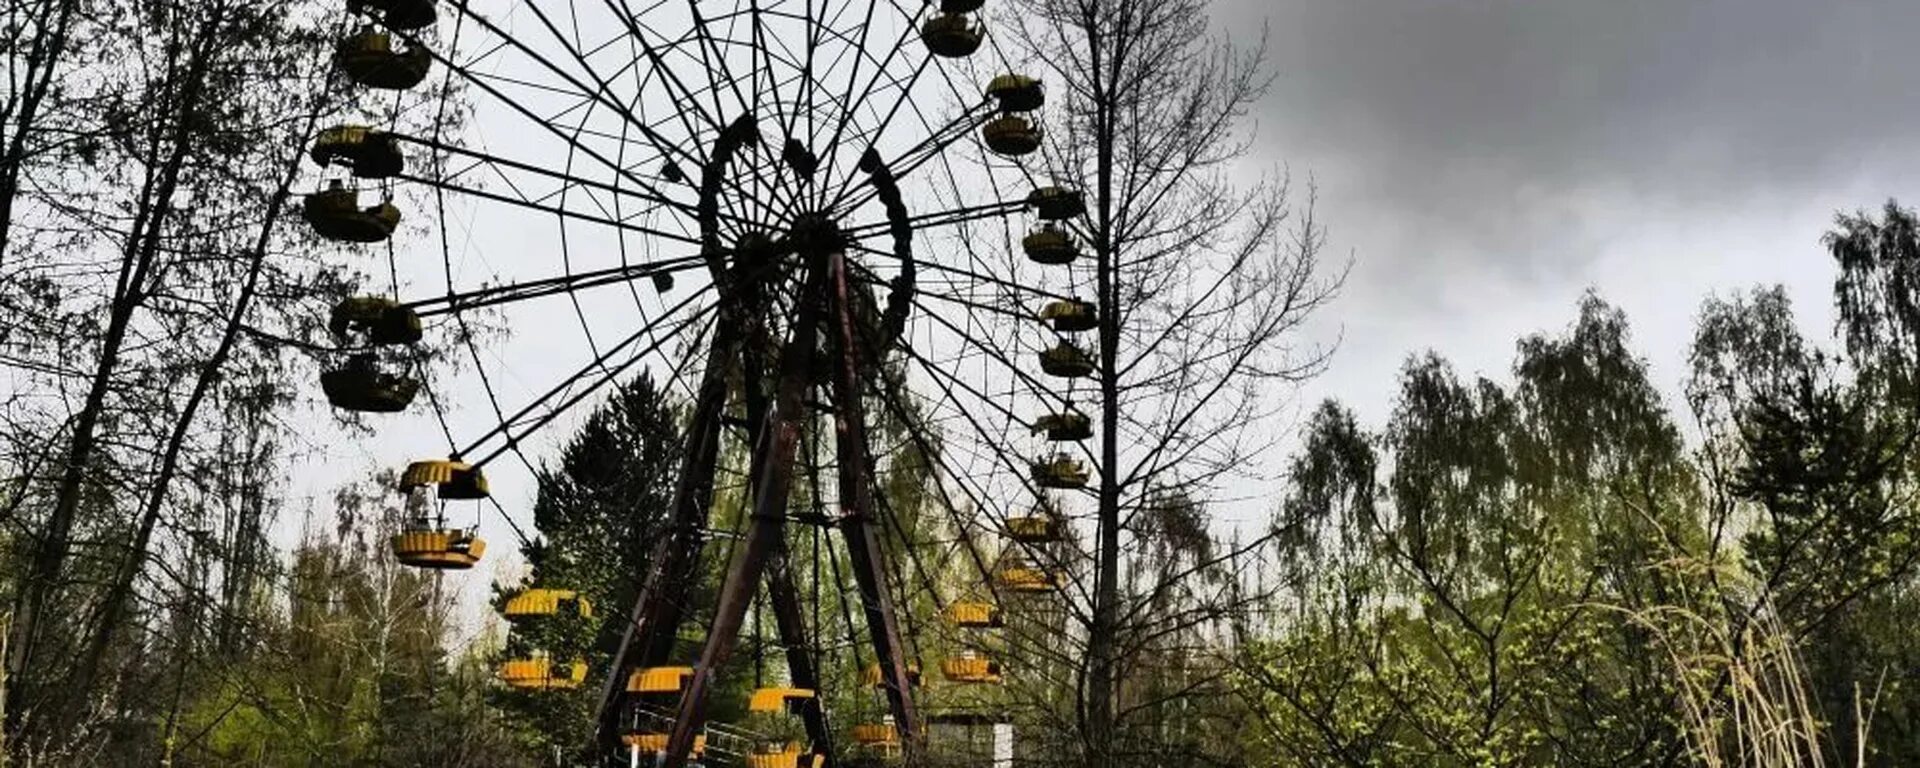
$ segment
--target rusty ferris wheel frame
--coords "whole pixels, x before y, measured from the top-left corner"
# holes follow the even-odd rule
[[[937,377],[940,367],[906,340],[909,317],[928,303],[1072,331],[1095,309],[1069,294],[1000,274],[969,247],[965,262],[916,257],[917,237],[1034,211],[1045,224],[1023,244],[1030,260],[1054,266],[1071,262],[1079,195],[1036,179],[1015,159],[1040,150],[1041,84],[1018,74],[958,82],[942,61],[964,60],[982,47],[981,0],[886,1],[734,0],[732,10],[704,14],[700,0],[659,0],[637,9],[626,0],[580,0],[549,12],[538,3],[507,2],[523,29],[497,19],[465,0],[350,0],[349,6],[388,39],[371,46],[368,30],[347,39],[360,54],[388,56],[385,84],[354,74],[345,43],[339,60],[359,85],[405,91],[433,66],[446,78],[565,148],[564,166],[468,146],[445,135],[446,94],[426,136],[397,131],[403,102],[396,100],[389,126],[360,138],[428,154],[437,161],[427,172],[345,156],[356,181],[377,180],[390,199],[396,182],[433,190],[448,281],[443,294],[409,299],[395,273],[391,307],[419,319],[446,318],[472,354],[499,424],[464,444],[457,441],[430,386],[423,387],[448,436],[450,457],[474,471],[510,453],[527,464],[520,443],[671,340],[699,340],[701,320],[714,329],[703,353],[688,351],[674,375],[704,359],[667,518],[600,692],[596,750],[609,756],[621,753],[628,672],[667,665],[693,608],[683,600],[702,576],[722,445],[732,438],[749,446],[750,513],[729,560],[702,647],[676,706],[664,756],[670,767],[685,764],[703,727],[714,674],[735,650],[748,608],[764,588],[795,687],[816,690],[823,683],[785,539],[801,424],[819,411],[830,413],[835,436],[837,515],[807,522],[841,532],[886,701],[908,763],[918,760],[924,733],[895,595],[891,594],[866,409],[869,394],[895,404],[876,368],[893,353]],[[596,357],[525,406],[502,407],[465,324],[472,311],[648,281],[665,296],[681,277],[701,272],[706,283],[656,314],[635,303],[643,319],[635,333],[602,351],[577,300],[574,308]],[[554,217],[566,271],[475,288],[457,286],[446,236],[446,199],[459,197]],[[983,167],[985,185],[958,182],[946,152],[977,142],[1026,183],[1012,195]],[[616,266],[576,270],[570,231],[611,232],[621,252]],[[929,119],[913,90],[931,71],[944,78],[960,107],[946,119]],[[973,342],[975,354],[1005,368],[1011,385],[1056,401],[1059,395],[992,346]],[[832,734],[819,698],[799,708],[815,753],[830,756]],[[934,175],[932,212],[911,213],[901,180]],[[1004,301],[924,288],[920,278],[928,271],[993,292]],[[649,15],[674,6],[690,29],[677,37],[648,25]],[[891,43],[868,40],[883,8],[906,22]],[[887,131],[907,115],[923,129],[917,142],[887,144]],[[628,257],[628,237],[647,254],[664,245],[692,252],[634,261]],[[605,14],[601,40],[582,32],[581,7]],[[942,386],[988,404],[993,398],[946,373]],[[527,72],[507,75],[483,64],[510,57]],[[1037,474],[1027,489],[1078,487]],[[452,18],[452,33],[435,36],[436,7]],[[484,38],[471,58],[460,54],[463,33]],[[805,40],[797,52],[780,43],[776,26]],[[696,83],[680,73],[697,62],[708,79]],[[620,78],[630,78],[631,101],[616,97]],[[1025,308],[1027,299],[1051,301],[1046,313]],[[967,490],[967,503],[984,510],[983,494]],[[1022,461],[1002,454],[1001,463],[1019,473]],[[966,345],[966,332],[938,317]]]

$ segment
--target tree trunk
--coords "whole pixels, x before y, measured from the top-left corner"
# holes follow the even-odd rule
[[[3,262],[10,241],[13,206],[18,195],[21,170],[29,150],[28,140],[44,99],[54,79],[54,72],[66,47],[68,30],[77,0],[54,0],[59,4],[51,25],[43,28],[30,43],[32,51],[20,76],[23,82],[8,84],[18,88],[18,101],[6,105],[4,120],[0,120],[0,131],[11,131],[10,135],[0,134],[0,144],[4,144],[4,155],[0,157],[0,262]]]
[[[1089,59],[1096,115],[1093,132],[1096,143],[1097,220],[1094,229],[1096,288],[1100,310],[1098,346],[1101,428],[1095,558],[1095,584],[1089,640],[1085,757],[1089,768],[1105,768],[1112,765],[1115,650],[1118,619],[1119,515],[1118,427],[1119,417],[1117,358],[1119,335],[1119,297],[1113,223],[1114,93],[1103,82],[1106,53],[1101,35],[1091,32]],[[1090,32],[1099,28],[1096,20],[1086,26]]]
[[[198,101],[220,17],[217,11],[202,31],[186,70],[168,154],[157,176],[149,172],[129,235],[96,370],[75,425],[47,526],[34,553],[19,596],[7,672],[14,685],[7,692],[7,731],[16,733],[38,690],[26,672],[34,668],[36,647],[44,632],[42,618],[52,594],[59,589],[87,468],[94,458],[97,428],[133,315],[145,299],[143,289],[160,246],[161,234],[188,154],[189,110]],[[150,157],[162,151],[158,137],[149,145]]]
[[[219,344],[200,369],[192,392],[178,415],[163,453],[161,463],[128,553],[105,595],[72,690],[88,691],[96,678],[97,670],[115,634],[134,583],[145,562],[151,536],[161,514],[177,469],[181,452],[201,404],[220,377],[252,303],[274,228],[299,170],[302,156],[295,152],[272,195],[253,247],[247,275],[240,289]],[[312,135],[318,119],[310,118],[299,136]]]

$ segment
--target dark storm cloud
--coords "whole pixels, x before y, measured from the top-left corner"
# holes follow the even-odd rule
[[[1642,196],[1669,205],[1706,204],[1759,187],[1809,184],[1828,174],[1856,174],[1860,163],[1894,147],[1911,148],[1919,115],[1920,47],[1912,43],[1920,5],[1912,0],[1818,2],[1805,0],[1427,0],[1289,0],[1239,5],[1229,17],[1266,16],[1279,79],[1262,115],[1264,145],[1278,157],[1309,165],[1332,186],[1366,185],[1354,193],[1430,226],[1450,223],[1495,246],[1506,221],[1539,236],[1573,224],[1581,212],[1558,198],[1582,191]],[[1485,253],[1487,258],[1523,258],[1538,255]]]
[[[1581,290],[1591,286],[1628,310],[1663,387],[1676,385],[1691,314],[1706,292],[1784,281],[1817,313],[1831,277],[1816,240],[1834,209],[1875,205],[1886,197],[1920,198],[1920,44],[1920,0],[1219,0],[1218,27],[1244,42],[1264,19],[1277,81],[1259,110],[1256,146],[1263,159],[1315,177],[1335,247],[1359,260],[1344,297],[1329,319],[1346,337],[1333,370],[1309,395],[1340,394],[1377,415],[1392,392],[1392,373],[1407,352],[1432,346],[1472,370],[1500,373],[1519,334],[1563,327]]]

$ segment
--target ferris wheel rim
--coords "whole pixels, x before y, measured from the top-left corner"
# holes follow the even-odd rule
[[[875,258],[875,268],[849,275],[849,283],[888,288],[888,314],[901,314],[900,329],[889,332],[908,353],[897,360],[904,370],[926,370],[931,377],[942,369],[938,362],[913,354],[912,344],[905,340],[908,316],[935,318],[929,325],[944,327],[964,343],[970,341],[969,330],[948,322],[929,302],[938,302],[1025,322],[1036,316],[1021,303],[1020,297],[1069,299],[1074,291],[1063,293],[1016,278],[993,278],[994,267],[968,242],[963,243],[964,260],[917,259],[912,243],[922,231],[959,231],[979,221],[1005,220],[1028,205],[1028,200],[1004,196],[1000,175],[986,174],[995,202],[971,207],[958,203],[981,189],[964,189],[947,150],[963,142],[979,145],[975,131],[991,109],[990,100],[964,100],[957,116],[943,121],[929,119],[919,103],[908,100],[913,86],[929,68],[939,72],[955,95],[966,92],[953,81],[953,72],[931,54],[923,55],[898,95],[868,132],[854,131],[854,140],[840,141],[855,121],[854,108],[849,106],[833,124],[821,163],[826,170],[825,181],[808,191],[783,184],[780,163],[772,163],[773,184],[759,178],[733,186],[735,193],[752,194],[746,190],[775,191],[756,214],[714,203],[711,215],[700,215],[707,198],[690,203],[654,183],[664,177],[635,172],[624,151],[637,143],[625,134],[630,127],[645,135],[656,154],[651,157],[686,158],[701,156],[711,164],[712,153],[702,153],[703,141],[722,134],[719,83],[709,82],[703,91],[676,85],[689,96],[710,95],[715,99],[714,114],[708,115],[695,97],[687,100],[695,108],[678,112],[688,131],[680,141],[660,143],[652,125],[665,125],[666,119],[621,121],[620,136],[610,159],[589,145],[594,141],[605,141],[610,136],[588,126],[595,110],[616,107],[599,101],[597,92],[590,92],[567,137],[562,126],[553,126],[559,142],[567,148],[567,161],[548,177],[561,185],[557,191],[543,195],[510,187],[507,194],[457,186],[445,180],[400,174],[398,181],[423,182],[434,188],[440,229],[445,294],[401,304],[425,316],[448,315],[461,328],[460,339],[482,379],[482,385],[497,420],[496,426],[466,446],[457,448],[438,394],[428,387],[428,397],[455,456],[468,456],[477,467],[511,451],[532,471],[535,466],[521,449],[521,441],[564,414],[633,365],[648,361],[672,339],[686,343],[669,380],[686,386],[683,376],[702,355],[703,339],[718,338],[711,326],[729,300],[724,273],[714,267],[716,258],[739,258],[739,228],[761,224],[772,230],[811,214],[833,219],[833,227],[848,240],[839,251],[849,258],[864,256]],[[576,385],[591,371],[595,382],[562,395],[545,395],[510,415],[490,381],[468,318],[469,313],[565,293],[594,360],[552,391]],[[461,290],[456,288],[445,205],[448,193],[470,195],[483,204],[516,206],[549,214],[551,226],[557,226],[562,273],[509,284]],[[954,207],[910,214],[898,191],[886,192],[876,180],[894,174],[896,168],[882,161],[866,162],[868,154],[878,158],[879,134],[884,134],[899,114],[910,113],[927,132],[926,138],[896,156],[900,176],[915,176],[933,187],[929,197],[936,201],[953,201]],[[641,329],[603,351],[581,303],[584,290],[617,285],[625,287],[641,320]],[[659,312],[650,317],[637,282],[698,269],[702,265],[708,266],[709,282],[692,288],[672,306],[662,297]],[[436,119],[436,134],[430,142],[414,141],[440,156],[463,155],[470,161],[465,170],[482,169],[504,177],[509,172],[539,175],[544,169],[487,152],[442,143]],[[915,32],[917,15],[888,0],[907,19],[899,41],[881,59],[863,46],[869,25],[862,25],[851,83],[859,83],[859,62],[875,63],[875,71],[851,102],[864,101],[881,81],[881,75]],[[734,12],[701,20],[697,6],[689,0],[688,7],[696,16],[696,44],[716,50],[720,47],[708,32],[708,25],[746,14],[754,18],[754,35],[759,36],[761,15],[780,16],[774,9],[797,4],[800,0],[771,0],[764,9],[760,0],[736,0]],[[620,257],[616,265],[590,270],[585,262],[576,270],[574,234],[589,227],[610,229]],[[909,600],[925,594],[936,604],[946,603],[924,563],[912,560],[912,571],[886,575]],[[993,290],[1015,297],[1010,304],[958,290],[923,290],[916,273],[921,269],[947,274],[951,287],[966,279],[991,285]],[[972,423],[972,430],[1018,478],[1018,467],[992,438],[1006,435],[1012,426],[1029,427],[1028,422],[1008,408],[1000,429]],[[1005,381],[1010,393],[1017,387],[1042,398],[1052,394],[1051,387],[1020,370],[1011,357],[999,355],[996,362],[1014,373]],[[452,61],[458,45],[441,60],[448,84],[458,75],[500,101],[519,108],[517,103]],[[793,144],[802,117],[797,98],[785,109],[773,108],[770,120],[775,125],[787,120],[780,137]],[[629,217],[624,205],[635,201],[648,216],[657,214],[683,224],[679,233]],[[596,205],[591,189],[612,193],[610,213],[595,214],[585,208],[575,208],[575,195]],[[982,578],[990,570],[966,536],[955,536],[950,545],[956,551],[965,548]],[[971,507],[991,515],[990,493],[963,483],[960,491],[972,498]],[[880,221],[853,221],[853,214],[866,209],[878,199],[887,215]],[[910,434],[918,438],[915,417],[890,398],[887,407],[895,409]],[[661,257],[655,239],[675,243],[696,253]],[[881,518],[895,529],[889,534],[908,542],[914,534],[901,528],[900,518],[888,513]],[[606,90],[606,81],[596,76],[582,54],[574,52],[595,89]],[[996,346],[974,343],[973,359],[995,358]],[[602,172],[612,174],[611,181],[594,182],[586,160],[603,165]],[[1023,163],[1002,163],[1002,167],[1016,168],[1033,189],[1039,188]],[[872,389],[884,398],[911,397],[884,384]],[[472,13],[466,0],[451,0],[463,24]],[[868,240],[892,235],[895,245],[892,251],[868,244]],[[809,89],[806,119],[813,120],[811,88],[818,82],[809,75],[801,82]],[[632,258],[627,245],[629,235],[643,239],[638,258]],[[892,348],[896,341],[865,339],[860,343],[870,348]],[[823,38],[851,42],[842,30],[828,28]],[[844,148],[860,155],[858,163],[846,163],[838,153]],[[691,213],[700,217],[697,235],[683,225]],[[864,462],[877,467],[876,446],[869,446]],[[633,345],[644,350],[617,360],[615,354]],[[534,12],[545,27],[554,29],[552,22],[535,5]],[[753,98],[741,100],[758,103],[762,86],[749,84]],[[558,399],[536,416],[528,415],[550,397]],[[809,124],[809,146],[818,144],[817,126]],[[970,392],[975,401],[991,402],[989,392]],[[491,503],[511,525],[512,519],[496,499]],[[908,641],[917,644],[921,634],[916,628],[907,634]],[[707,354],[703,364],[710,369],[721,362]],[[396,30],[397,36],[419,45],[409,32]],[[770,63],[774,57],[762,40],[760,50]],[[880,4],[877,0],[866,7],[869,20]],[[898,270],[890,281],[883,276],[883,267]],[[740,80],[728,77],[730,86],[738,96]],[[500,445],[484,449],[483,442],[498,437]],[[783,86],[770,80],[766,87],[777,94]],[[960,403],[949,386],[943,399]],[[631,24],[638,19],[629,9],[622,21]],[[813,2],[806,1],[807,21],[812,22]],[[396,301],[400,296],[398,273],[393,278]],[[522,116],[538,120],[535,112],[520,109]],[[815,45],[806,50],[810,70]],[[962,470],[942,469],[947,475],[958,477]],[[707,124],[697,131],[692,127],[697,118]],[[794,264],[779,263],[779,268],[794,272]],[[726,234],[735,235],[733,245],[722,242]],[[929,1],[919,5],[921,11],[937,5]],[[955,528],[965,530],[968,524],[956,519]],[[958,505],[948,502],[948,511],[958,513]],[[759,161],[750,167],[757,173],[764,163]],[[663,337],[658,333],[664,325],[672,325]],[[949,492],[936,480],[943,498]],[[1040,492],[1021,478],[1028,491]],[[797,300],[788,297],[786,306],[792,308]],[[614,0],[604,0],[607,8],[614,8]],[[777,107],[786,102],[775,99],[770,103]],[[456,41],[463,26],[455,26]],[[723,169],[733,159],[722,158]],[[683,317],[678,311],[692,307]],[[935,456],[943,468],[945,459]],[[994,589],[990,579],[985,589]],[[755,114],[751,108],[741,115]]]

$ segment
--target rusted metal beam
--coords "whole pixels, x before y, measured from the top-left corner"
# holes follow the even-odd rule
[[[806,625],[798,591],[794,583],[788,549],[783,537],[772,554],[767,576],[768,596],[774,612],[789,670],[789,675],[795,687],[818,691],[814,698],[801,702],[801,715],[814,751],[827,758],[829,767],[833,761],[832,739],[822,702],[825,696],[806,635]]]
[[[835,362],[833,394],[840,507],[839,525],[848,546],[850,566],[855,575],[870,636],[884,680],[888,701],[901,738],[903,757],[908,766],[919,765],[923,751],[920,723],[914,700],[894,603],[882,567],[885,561],[877,526],[872,525],[873,487],[862,398],[861,369],[856,323],[843,254],[835,253],[829,257],[835,313],[833,332],[838,352]]]
[[[721,424],[728,388],[721,366],[709,365],[701,384],[686,439],[686,447],[673,493],[666,533],[658,539],[648,559],[648,571],[635,599],[620,645],[610,663],[599,706],[595,740],[602,756],[621,756],[626,676],[632,668],[660,665],[671,648],[683,610],[680,602],[697,564],[703,544],[701,531],[706,521],[717,458]],[[722,355],[731,342],[716,337],[713,354]]]
[[[766,586],[781,643],[784,648],[790,679],[795,687],[821,691],[821,681],[812,656],[798,590],[794,582],[786,536],[775,537],[766,572]],[[754,341],[742,346],[742,366],[748,422],[754,426],[756,437],[766,424],[770,406],[768,394],[757,384],[764,376],[765,362],[758,350],[766,336],[766,325],[759,313],[753,313],[747,334]],[[831,732],[826,720],[822,694],[801,702],[800,714],[814,749],[832,763]],[[767,469],[757,454],[749,469],[749,487],[757,488]],[[805,401],[804,406],[811,410],[815,403]]]
[[[780,379],[771,413],[756,442],[753,461],[766,469],[754,489],[747,533],[735,548],[700,659],[682,697],[666,751],[666,768],[685,768],[695,736],[705,727],[707,695],[717,669],[730,657],[746,613],[765,573],[767,562],[782,534],[806,393],[812,382],[820,301],[816,299],[824,289],[827,271],[814,263],[809,270],[793,331],[780,360]]]

